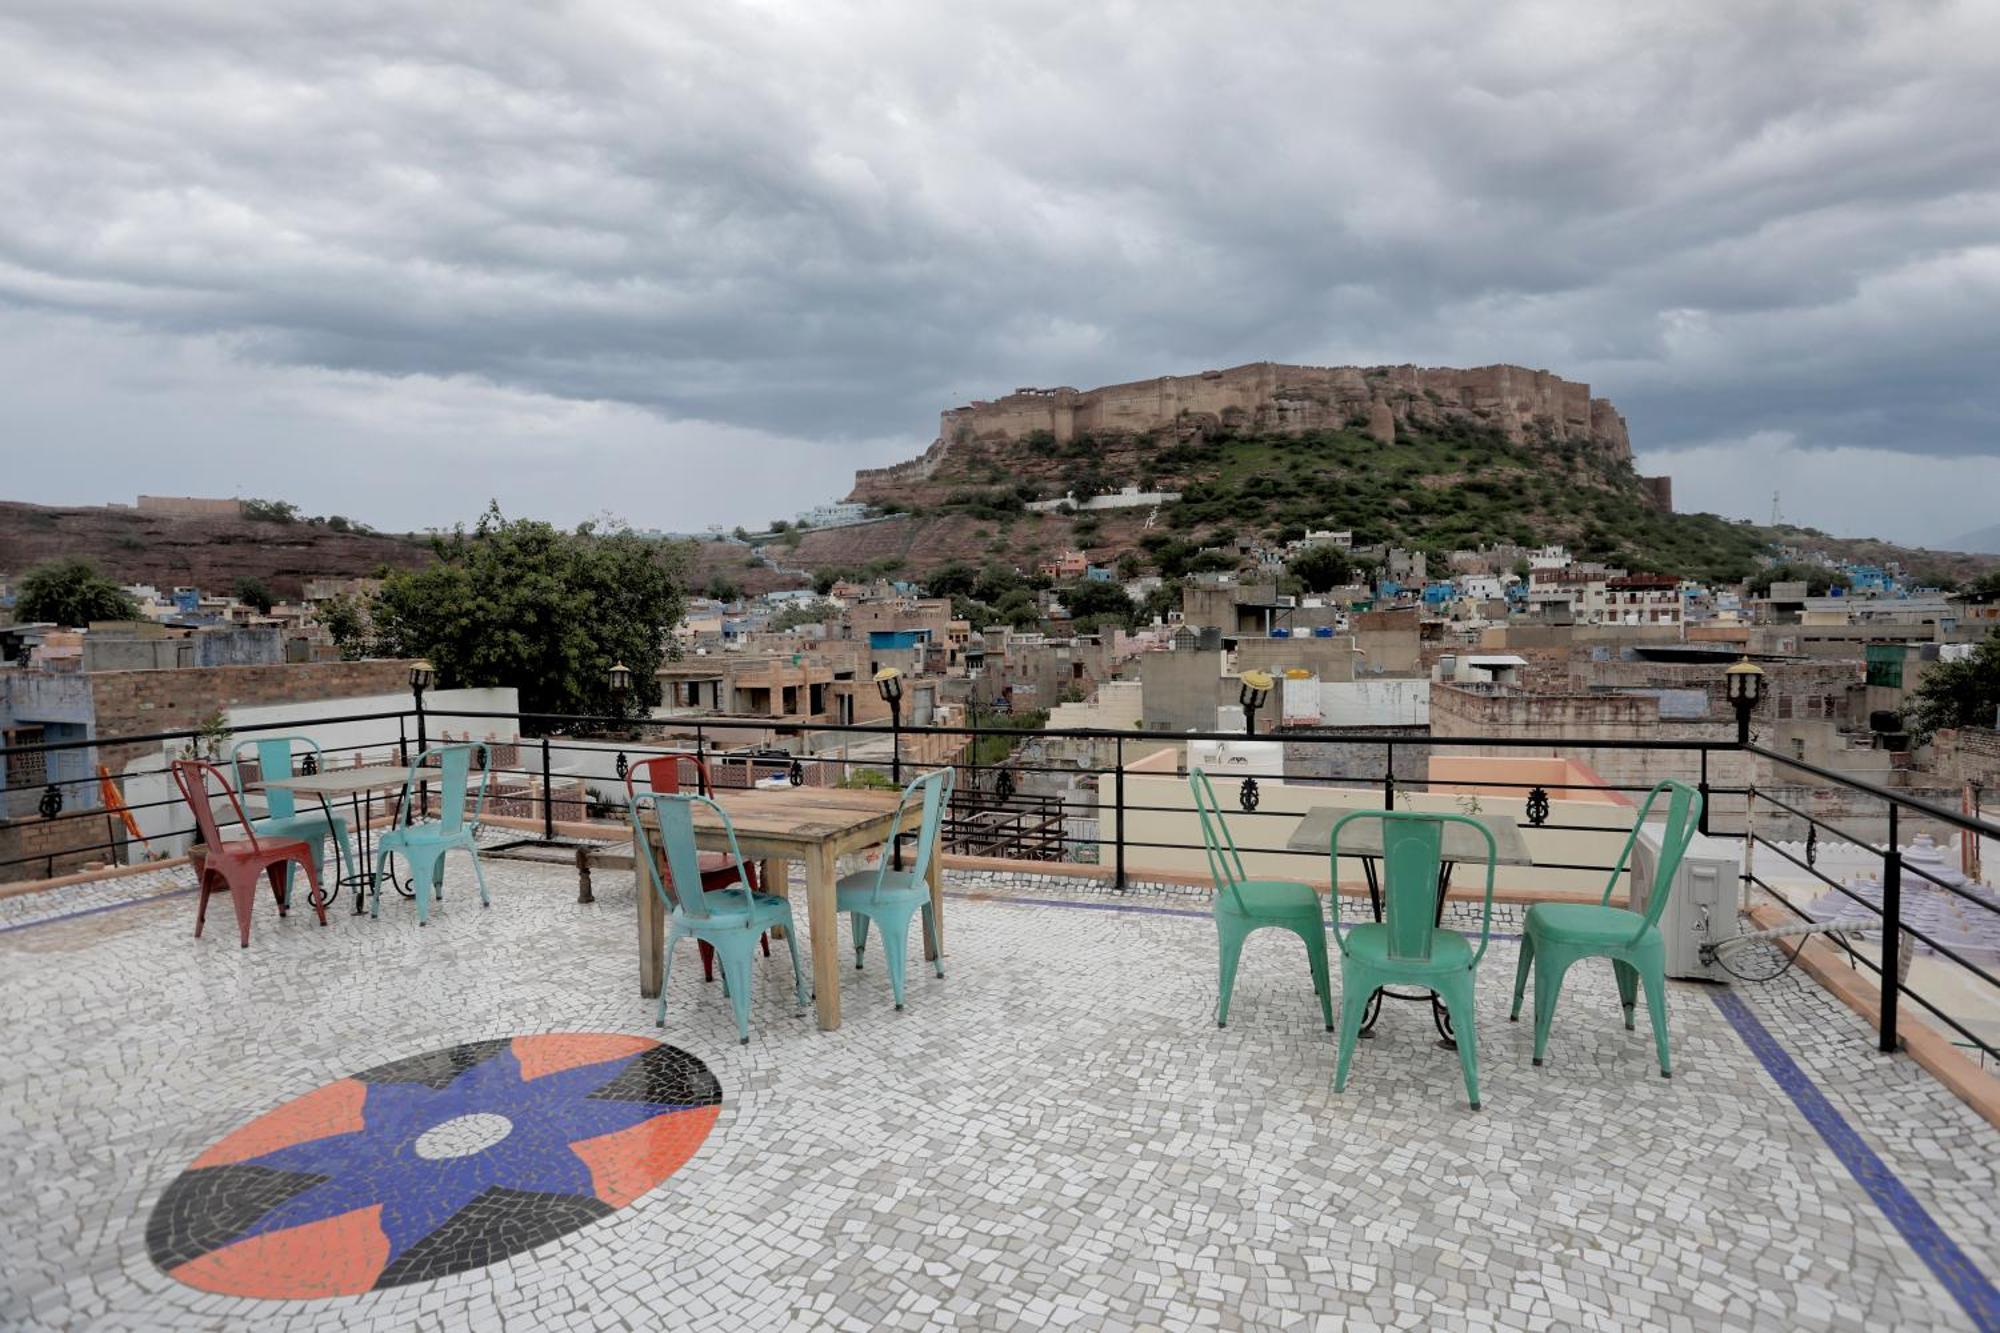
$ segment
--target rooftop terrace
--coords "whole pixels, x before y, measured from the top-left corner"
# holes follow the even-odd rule
[[[1185,782],[1157,759],[1099,775],[1107,805],[1093,866],[950,858],[945,878],[946,979],[913,966],[908,1009],[896,1011],[878,963],[845,975],[836,1030],[795,1005],[785,945],[755,962],[749,1045],[683,945],[663,1029],[641,993],[631,872],[601,868],[583,902],[574,867],[502,858],[497,843],[537,830],[618,843],[618,826],[556,823],[574,791],[507,807],[529,829],[486,829],[487,911],[462,857],[449,861],[443,904],[420,931],[412,902],[385,892],[381,918],[256,906],[250,947],[240,949],[224,899],[197,941],[192,873],[181,861],[0,889],[0,994],[15,1051],[0,1080],[0,1327],[1151,1328],[2000,1328],[2000,1099],[1966,1091],[1991,1038],[1919,961],[1900,1017],[1865,1002],[1880,949],[1842,956],[1825,942],[1765,985],[1668,984],[1674,1078],[1659,1079],[1647,1028],[1623,1029],[1610,968],[1588,963],[1570,973],[1546,1065],[1531,1066],[1532,1024],[1507,1021],[1524,902],[1581,878],[1602,885],[1599,844],[1631,817],[1627,791],[1573,765],[1513,782],[1449,761],[1430,784],[1300,787],[1273,773],[1229,815],[1266,874],[1326,875],[1282,854],[1285,833],[1313,800],[1453,806],[1475,790],[1491,810],[1519,810],[1537,862],[1505,881],[1478,987],[1481,1111],[1422,1005],[1387,1005],[1343,1093],[1297,937],[1262,931],[1248,941],[1226,1030],[1216,1028],[1216,935],[1206,883],[1182,872]],[[132,793],[164,734],[40,746],[51,756],[122,747]],[[573,744],[524,741],[508,775],[606,760]],[[313,720],[342,748],[381,759],[383,718]],[[1760,836],[1753,884],[1782,904],[1784,843]],[[1444,923],[1477,930],[1462,876]],[[1368,900],[1343,880],[1343,915],[1362,920]],[[1726,757],[1691,746],[1705,785]],[[141,820],[168,818],[174,804],[133,799]],[[1838,854],[1900,867],[1861,840]]]
[[[491,859],[492,910],[478,910],[469,871],[453,866],[442,911],[420,932],[408,901],[385,901],[383,918],[262,912],[247,950],[223,927],[195,942],[185,868],[99,881],[0,903],[0,992],[17,1050],[0,1085],[1,1323],[11,1327],[695,1327],[1375,1327],[1992,1328],[2000,1230],[1994,1130],[1907,1058],[1873,1056],[1865,1023],[1797,972],[1762,988],[1671,987],[1676,1078],[1657,1078],[1646,1036],[1620,1027],[1609,969],[1580,971],[1545,1068],[1529,1066],[1530,1029],[1505,1017],[1517,925],[1504,915],[1479,995],[1485,1110],[1467,1111],[1456,1065],[1417,1006],[1391,1006],[1341,1095],[1296,940],[1252,937],[1227,1030],[1215,1028],[1214,936],[1205,897],[1189,890],[967,871],[948,874],[949,976],[916,980],[907,1010],[895,1012],[879,970],[850,980],[843,1027],[826,1034],[792,1004],[783,952],[757,966],[752,1044],[738,1045],[723,996],[683,960],[662,1031],[636,989],[630,878],[599,875],[595,904],[578,904],[573,872]],[[338,1296],[370,1271],[333,1222],[217,1263],[215,1248],[299,1183],[241,1162],[339,1120],[358,1071],[421,1101],[417,1117],[459,1118],[457,1142],[383,1143],[379,1157],[283,1163],[352,1183],[337,1207],[384,1207],[388,1230],[429,1227],[465,1199],[465,1163],[486,1163],[519,1211],[475,1219],[380,1290]],[[711,1087],[720,1109],[662,1115],[685,1125],[623,1185],[603,1162],[572,1200],[544,1167],[590,1119],[578,1099],[637,1055],[686,1102]],[[227,1137],[276,1107],[318,1092],[318,1123]],[[493,1068],[483,1092],[409,1081]],[[714,1083],[643,1049],[656,1039],[700,1063]],[[542,1133],[488,1146],[495,1113]],[[182,1174],[200,1163],[227,1185],[191,1189]],[[610,1034],[626,1041],[549,1043],[550,1034]],[[454,1047],[458,1062],[406,1063]]]

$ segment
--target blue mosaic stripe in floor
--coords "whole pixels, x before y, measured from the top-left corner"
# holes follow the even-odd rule
[[[1722,990],[1713,994],[1714,1002],[1775,1081],[1857,1181],[1983,1333],[2000,1333],[2000,1292],[1865,1141],[1735,992]]]
[[[0,927],[0,935],[16,932],[130,907],[192,895],[196,890],[191,887],[116,902]]]

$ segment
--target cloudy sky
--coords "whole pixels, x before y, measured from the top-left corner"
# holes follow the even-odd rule
[[[1937,542],[2000,520],[2000,5],[1835,0],[1381,4],[1141,3],[391,3],[387,0],[8,0],[0,30],[0,497],[84,504],[149,492],[273,496],[399,528],[470,519],[491,495],[512,511],[571,521],[608,510],[646,528],[762,520],[845,492],[852,469],[912,455],[931,440],[940,408],[1026,384],[1094,384],[1271,359],[1317,363],[1528,364],[1589,382],[1626,412],[1643,468],[1673,472],[1680,506],[1764,518],[1778,489],[1785,516],[1849,534]]]

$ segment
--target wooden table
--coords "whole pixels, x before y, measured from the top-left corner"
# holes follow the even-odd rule
[[[252,790],[280,789],[316,797],[329,824],[333,818],[332,801],[341,797],[348,798],[354,819],[353,831],[358,843],[358,866],[344,867],[344,872],[336,878],[336,895],[339,888],[352,888],[356,916],[365,911],[365,900],[375,884],[372,806],[373,792],[399,790],[410,773],[407,766],[398,764],[325,769],[317,773],[267,779],[246,784]],[[406,889],[391,872],[387,877],[398,893],[413,898],[413,889]]]
[[[762,860],[765,891],[784,896],[788,888],[788,863],[797,860],[805,865],[813,990],[820,1029],[830,1031],[840,1027],[840,945],[835,896],[837,858],[885,843],[897,832],[913,832],[922,825],[922,805],[914,803],[895,828],[899,793],[800,787],[781,790],[722,791],[714,794],[734,826],[738,846],[746,860]],[[639,855],[653,855],[663,883],[669,879],[651,808],[640,812],[648,846],[641,847],[635,830],[634,846],[641,996],[660,995],[666,918]],[[721,823],[706,806],[694,806],[695,843],[704,851],[728,851],[728,842]],[[940,857],[934,854],[927,874],[940,951],[944,936]],[[925,958],[934,958],[926,939]]]

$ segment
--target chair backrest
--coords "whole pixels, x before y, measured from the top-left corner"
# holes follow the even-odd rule
[[[1472,961],[1476,967],[1490,936],[1491,912],[1498,848],[1490,829],[1466,815],[1406,811],[1359,810],[1338,819],[1330,832],[1330,854],[1334,885],[1339,885],[1340,831],[1357,820],[1373,820],[1381,822],[1383,919],[1387,930],[1389,958],[1401,961],[1426,961],[1431,957],[1439,911],[1440,877],[1445,829],[1451,824],[1464,824],[1476,830],[1486,845],[1484,916],[1480,946]],[[1336,899],[1335,920],[1340,916]]]
[[[700,794],[707,795],[716,790],[706,760],[694,754],[686,753],[670,753],[643,758],[629,764],[624,780],[629,800],[635,793],[635,784],[642,776],[652,794],[678,794],[681,789],[682,764],[693,768]]]
[[[1190,770],[1189,779],[1202,832],[1206,854],[1217,895],[1227,892],[1233,896],[1237,910],[1247,910],[1241,896],[1240,886],[1246,879],[1242,860],[1216,798],[1211,781],[1203,768],[1197,767]]]
[[[491,769],[491,749],[485,742],[461,742],[427,748],[413,761],[403,784],[397,822],[398,827],[410,827],[413,815],[413,790],[434,771],[440,788],[438,829],[445,834],[455,834],[466,827],[465,805],[470,785],[469,777],[476,751],[479,756],[479,787],[470,829],[478,830]]]
[[[228,778],[220,767],[206,760],[184,759],[172,763],[172,776],[191,812],[204,842],[211,847],[219,847],[223,843],[211,804],[217,794],[227,798],[239,824],[254,850],[259,849],[258,839]]]
[[[729,844],[729,853],[740,884],[747,887],[749,878],[729,815],[718,803],[707,797],[687,794],[635,793],[628,798],[628,810],[639,847],[648,853],[637,858],[645,865],[655,893],[670,911],[677,903],[688,918],[705,921],[715,913],[703,886],[694,828],[694,810],[698,804],[714,811],[720,819]],[[667,880],[661,878],[656,859],[650,852],[653,844],[640,816],[648,807],[655,812],[668,871]]]
[[[1703,806],[1703,798],[1697,789],[1684,782],[1671,778],[1660,781],[1648,793],[1637,814],[1631,831],[1615,865],[1601,901],[1607,903],[1624,872],[1639,835],[1660,796],[1665,792],[1669,797],[1669,805],[1660,848],[1646,897],[1644,923],[1639,932],[1657,924],[1667,902],[1677,870],[1698,829]]]
[[[900,796],[893,827],[901,831],[905,816],[913,804],[921,802],[921,820],[913,856],[904,869],[914,883],[926,878],[933,857],[938,854],[938,843],[941,826],[950,803],[955,783],[955,771],[947,766],[928,773],[907,784]],[[893,858],[885,852],[878,864],[874,890],[880,892],[893,866]]]
[[[264,781],[293,776],[295,771],[295,747],[304,747],[313,755],[315,764],[323,769],[323,752],[317,742],[305,736],[274,736],[240,740],[231,750],[230,767],[234,784],[238,791],[243,790],[242,758],[246,750],[254,750],[259,778]],[[288,789],[264,788],[263,793],[268,813],[272,817],[287,818],[296,814],[296,794]]]

